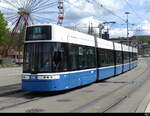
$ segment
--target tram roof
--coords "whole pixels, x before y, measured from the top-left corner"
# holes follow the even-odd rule
[[[114,43],[115,49],[116,50],[118,51],[122,51],[122,45],[119,43]]]
[[[95,40],[94,36],[83,33],[76,31],[63,27],[53,24],[35,24],[37,25],[32,25],[27,27],[42,26],[52,26],[53,30],[52,28],[52,33],[55,33],[51,35],[53,36],[53,37],[52,41],[59,42],[70,43],[89,46],[95,47]],[[101,38],[97,38],[97,44],[98,48],[111,49],[113,49],[114,46],[113,46],[113,42],[111,41],[105,40]],[[115,48],[115,49],[119,51],[121,51],[123,47],[123,51],[128,51],[126,52],[130,51],[130,52],[132,51],[132,47],[126,46],[128,45],[122,45],[122,46],[120,45],[122,44],[114,42]],[[133,48],[133,52],[137,53],[137,48]]]
[[[60,42],[71,43],[81,45],[90,46],[94,47],[95,45],[95,38],[93,36],[83,33],[76,31],[66,28],[55,25],[53,25],[52,30],[53,36],[52,34],[53,38],[53,41]]]

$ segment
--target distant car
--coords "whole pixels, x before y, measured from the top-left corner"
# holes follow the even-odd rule
[[[142,58],[142,55],[139,55],[138,58]]]
[[[150,57],[150,55],[148,54],[144,54],[143,57]]]

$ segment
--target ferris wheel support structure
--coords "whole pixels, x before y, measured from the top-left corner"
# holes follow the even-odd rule
[[[11,38],[12,38],[8,45],[7,50],[3,50],[7,52],[10,48],[17,49],[22,45],[22,42],[24,38],[23,36],[25,32],[26,27],[34,24],[53,23],[61,25],[63,24],[64,14],[64,7],[63,0],[24,0],[0,0],[0,7],[1,11],[4,15],[5,20],[9,23],[9,28],[11,31]],[[17,43],[17,47],[16,45]],[[6,48],[5,46],[4,48]]]

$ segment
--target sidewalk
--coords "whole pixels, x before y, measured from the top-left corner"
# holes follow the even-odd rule
[[[145,113],[150,113],[150,94],[149,92],[148,99],[148,104],[146,108]]]
[[[148,113],[150,113],[150,102],[147,107],[145,112]]]
[[[142,103],[139,105],[139,107],[136,112],[139,113],[144,113],[142,112],[149,113],[150,113],[150,93],[143,99]]]

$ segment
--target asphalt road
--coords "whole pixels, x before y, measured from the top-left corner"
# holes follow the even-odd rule
[[[19,90],[19,85],[16,84],[20,83],[20,79],[21,80],[19,76],[21,74],[21,70],[20,68],[16,69],[9,69],[1,70],[0,68],[0,89],[1,91],[4,87],[6,89],[14,87],[14,88],[18,89],[18,91],[7,93],[2,93],[2,95],[0,90],[0,112],[28,112],[26,113],[35,112],[37,113],[40,112],[93,112],[107,113],[108,112],[119,112],[123,113],[128,112],[145,112],[146,108],[147,105],[150,100],[148,96],[150,92],[150,67],[149,69],[150,63],[150,59],[146,58],[148,59],[140,59],[139,62],[139,66],[133,70],[118,76],[114,78],[109,79],[103,82],[100,82],[89,85],[88,86],[61,93],[30,93]]]
[[[0,87],[7,86],[8,85],[21,83],[21,79],[20,76],[21,78],[22,68],[20,67],[16,68],[8,68],[0,69]]]

